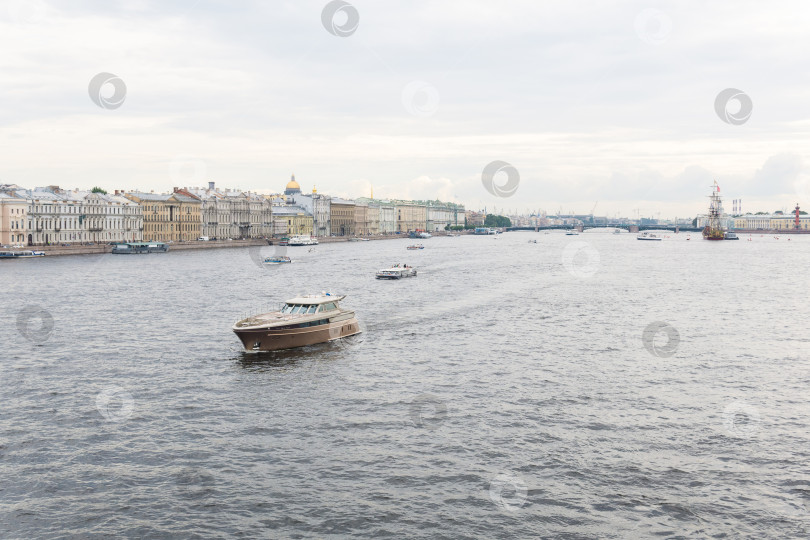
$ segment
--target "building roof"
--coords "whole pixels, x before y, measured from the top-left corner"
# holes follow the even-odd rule
[[[129,192],[127,194],[144,201],[166,202],[173,198],[181,202],[199,202],[199,199],[179,193],[168,193],[160,194],[136,192]]]
[[[355,201],[349,200],[344,199],[336,197],[332,197],[331,200],[332,204],[355,205]]]
[[[301,207],[293,205],[278,205],[272,207],[272,213],[275,215],[284,215],[293,216],[303,214],[307,216],[311,216],[311,214]]]

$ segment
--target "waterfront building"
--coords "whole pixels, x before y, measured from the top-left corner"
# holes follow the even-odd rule
[[[354,223],[354,234],[358,236],[366,236],[369,234],[368,211],[369,207],[368,204],[361,202],[355,202]]]
[[[433,232],[438,231],[442,231],[452,226],[464,226],[465,210],[463,206],[452,203],[447,203],[437,200],[433,201],[425,201],[427,216],[427,223],[426,230]]]
[[[798,229],[796,228],[795,215],[790,215],[786,214],[784,215],[773,216],[770,221],[771,227],[772,229],[780,231],[789,230],[810,230],[810,216],[806,215],[799,215],[799,225]]]
[[[337,236],[355,236],[355,202],[334,197],[331,199],[331,234]]]
[[[272,236],[305,235],[309,236],[313,234],[313,217],[301,207],[296,205],[276,205],[272,207],[273,223],[273,227]]]
[[[257,194],[228,189],[222,190],[217,189],[214,182],[209,182],[208,189],[194,188],[176,191],[201,199],[201,236],[220,239],[231,238],[263,238],[272,235],[272,204],[270,200]]]
[[[356,202],[369,205],[369,234],[393,234],[396,230],[396,217],[395,205],[391,201],[379,199],[361,197],[356,199]]]
[[[427,210],[425,205],[415,201],[394,200],[396,218],[396,231],[401,232],[406,232],[420,230],[426,230],[427,224]]]
[[[373,236],[380,234],[380,206],[372,203],[368,205],[368,235]]]
[[[5,245],[25,244],[27,241],[27,220],[28,204],[26,199],[8,193],[0,192],[0,244]]]
[[[313,231],[314,236],[327,237],[332,233],[331,223],[331,197],[320,194],[319,195],[314,187],[311,194],[296,193],[291,196],[295,204],[305,209],[313,218]]]
[[[465,215],[466,225],[470,227],[477,226],[483,226],[485,221],[486,214],[481,212],[471,211],[473,210],[466,210]]]
[[[123,195],[140,206],[143,217],[143,240],[167,242],[195,240],[201,236],[201,200],[187,191],[181,192],[176,188],[176,192],[165,194],[130,192]]]
[[[396,230],[396,209],[394,204],[389,202],[379,202],[380,222],[380,233],[385,235],[394,234]]]
[[[78,190],[68,191],[55,186],[49,186],[44,188],[26,189],[17,189],[13,195],[26,201],[27,209],[27,235],[25,243],[31,246],[36,246],[65,243],[92,243],[135,241],[141,241],[142,218],[138,205],[117,194],[113,195]]]

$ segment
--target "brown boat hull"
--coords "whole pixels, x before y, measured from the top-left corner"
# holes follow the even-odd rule
[[[273,351],[297,348],[331,341],[361,333],[360,324],[354,316],[345,319],[321,325],[301,328],[271,328],[249,329],[233,329],[235,333],[242,343],[246,351],[250,352]]]

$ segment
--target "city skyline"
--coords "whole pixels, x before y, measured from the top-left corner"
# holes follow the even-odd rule
[[[809,113],[800,89],[806,82],[808,13],[796,2],[734,10],[694,3],[666,3],[653,9],[641,1],[596,8],[560,3],[537,6],[529,2],[445,4],[392,2],[383,7],[356,2],[360,22],[349,36],[332,35],[321,20],[326,1],[273,7],[254,1],[224,11],[215,2],[200,2],[191,7],[146,1],[127,5],[81,2],[67,7],[40,1],[10,1],[0,13],[0,43],[17,54],[6,56],[0,89],[7,104],[2,113],[0,182],[34,187],[48,185],[156,190],[205,185],[210,180],[256,192],[273,191],[294,171],[302,183],[339,197],[367,196],[373,186],[376,198],[437,199],[476,208],[490,207],[586,213],[597,203],[597,215],[680,217],[704,212],[708,187],[717,179],[726,198],[743,199],[744,210],[763,211],[810,205],[806,135]],[[520,184],[512,197],[494,197],[482,187],[482,169],[495,160],[509,162],[520,174]],[[740,88],[754,109],[737,123],[722,119],[715,102],[726,89]],[[87,91],[104,72],[124,82],[122,101],[110,101],[118,90],[112,83],[98,87],[95,99]],[[733,99],[725,112],[735,115]]]

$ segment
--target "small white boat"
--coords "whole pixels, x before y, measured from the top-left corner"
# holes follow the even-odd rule
[[[536,244],[537,242],[537,240],[535,239],[533,240],[529,240],[528,243],[531,243]]]
[[[318,240],[314,237],[306,235],[296,235],[289,238],[287,244],[289,246],[299,246],[318,245]]]
[[[408,251],[409,250],[417,250],[424,249],[424,246],[421,244],[415,244],[417,245],[413,245],[407,246]]]
[[[567,236],[578,236],[579,234],[579,232],[574,230],[570,230],[565,233]]]
[[[418,274],[415,268],[405,265],[395,265],[390,268],[379,270],[376,274],[376,279],[399,279],[409,277],[414,277]]]
[[[616,235],[621,234],[621,231],[619,229],[615,229],[612,234]]]
[[[644,231],[637,236],[637,240],[656,241],[660,241],[663,239],[662,238],[654,233],[648,231]]]
[[[357,242],[361,241],[366,242],[370,240],[366,238],[355,237],[351,237],[353,238],[349,238],[348,241],[353,242]]]

